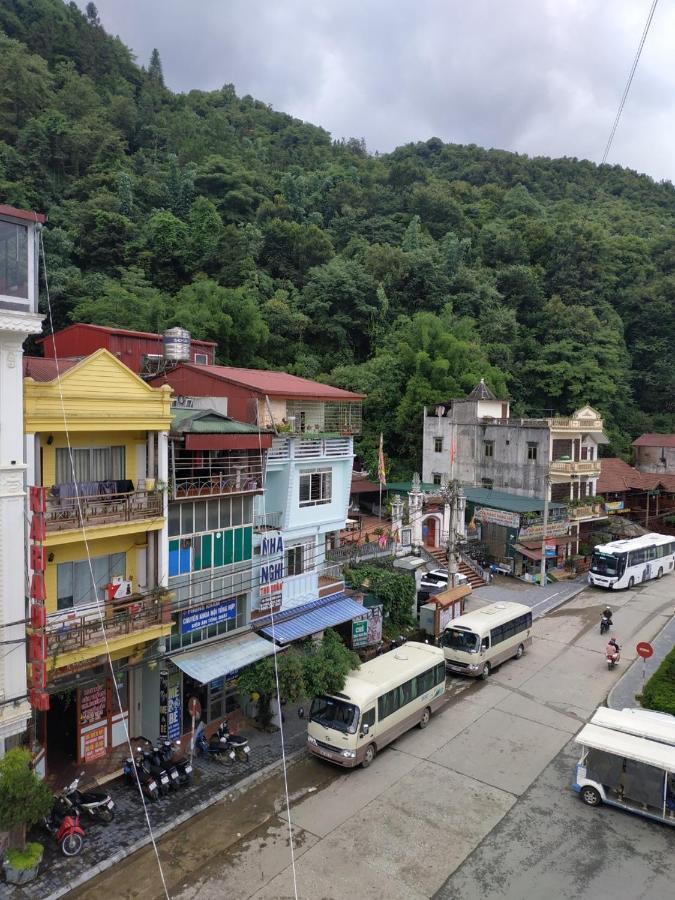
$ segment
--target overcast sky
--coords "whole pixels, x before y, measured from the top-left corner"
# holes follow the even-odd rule
[[[388,151],[401,144],[437,136],[446,141],[496,147],[534,155],[573,156],[600,161],[652,0],[95,0],[104,27],[131,47],[139,63],[147,65],[153,46],[159,49],[167,85],[174,90],[214,89],[231,82],[239,95],[250,94],[280,110],[328,129],[334,137],[364,137],[370,150]],[[675,3],[659,3],[608,162],[625,165],[658,178],[675,180]]]

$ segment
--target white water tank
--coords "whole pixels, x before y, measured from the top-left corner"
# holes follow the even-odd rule
[[[163,341],[164,359],[174,361],[189,361],[191,357],[191,337],[190,332],[185,329],[178,327],[166,329],[163,335]]]

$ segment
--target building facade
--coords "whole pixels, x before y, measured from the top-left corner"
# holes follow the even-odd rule
[[[670,475],[675,475],[675,434],[645,433],[635,440],[632,445],[635,449],[635,466],[640,472],[653,474]]]
[[[36,487],[35,495],[43,498],[37,518],[44,523],[43,543],[45,623],[31,635],[35,647],[44,649],[48,708],[36,709],[33,738],[42,748],[37,765],[42,772],[72,761],[81,764],[101,758],[126,741],[125,726],[131,735],[141,733],[141,702],[144,676],[151,671],[143,661],[154,656],[171,632],[171,605],[168,590],[168,521],[167,517],[168,433],[171,423],[170,388],[151,388],[104,348],[81,360],[24,359],[25,451],[28,483]],[[31,561],[33,551],[40,528],[30,527]],[[32,678],[40,662],[33,657]]]
[[[22,366],[23,344],[28,336],[41,332],[42,317],[38,312],[38,279],[39,233],[44,217],[31,212],[0,205],[0,755],[20,743],[30,717],[26,665],[26,619],[23,522],[25,517],[26,483],[23,456],[23,403]]]

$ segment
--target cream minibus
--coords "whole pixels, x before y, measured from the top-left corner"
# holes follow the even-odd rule
[[[530,608],[522,604],[511,602],[499,602],[481,608],[453,619],[444,631],[440,642],[444,652],[447,671],[475,677],[487,678],[492,669],[509,658],[520,658],[531,642],[532,613]]]
[[[398,648],[368,662],[348,675],[342,691],[334,695],[314,697],[309,713],[308,748],[311,753],[344,767],[369,766],[379,750],[416,724],[423,729],[428,723],[431,715],[442,703],[445,690],[445,666],[442,650],[428,644],[408,642]],[[298,714],[305,716],[301,707]]]
[[[654,820],[675,826],[675,730],[672,723],[657,721],[654,717],[640,716],[625,710],[619,711],[600,709],[595,714],[590,723],[584,726],[574,739],[582,748],[572,787],[586,804],[596,807],[602,803],[619,807]]]

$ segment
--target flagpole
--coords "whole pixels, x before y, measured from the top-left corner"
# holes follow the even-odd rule
[[[379,485],[379,518],[382,519],[382,483],[380,480]]]

